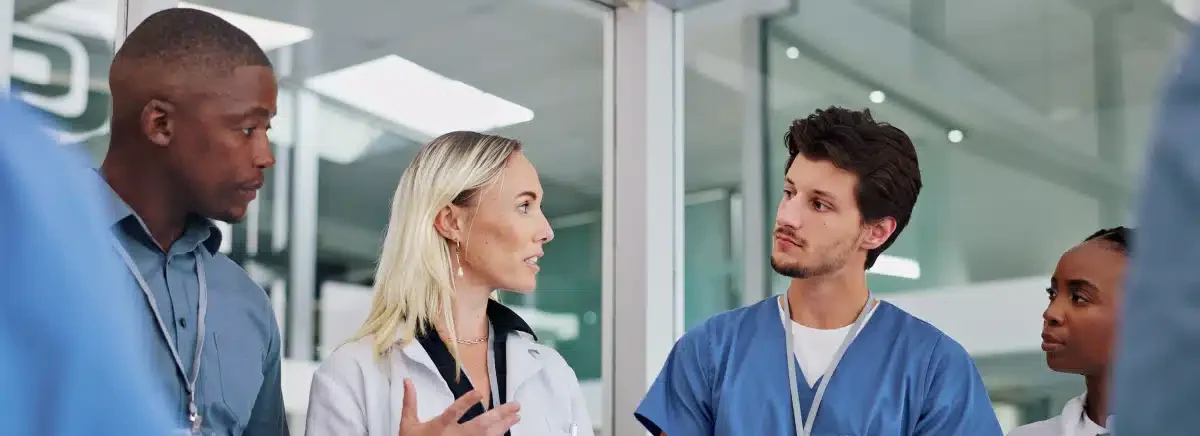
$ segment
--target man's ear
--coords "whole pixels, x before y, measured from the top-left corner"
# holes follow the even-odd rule
[[[164,100],[156,99],[152,99],[143,107],[139,121],[142,132],[153,143],[161,147],[167,146],[170,142],[173,135],[174,122],[177,115],[175,108],[173,104]]]
[[[434,226],[437,232],[444,238],[459,243],[464,240],[463,234],[464,230],[463,208],[455,205],[448,205],[441,209],[435,217]]]
[[[889,216],[867,223],[864,228],[865,232],[861,247],[866,250],[872,250],[877,248],[884,244],[892,235],[895,232],[897,224],[895,219]]]

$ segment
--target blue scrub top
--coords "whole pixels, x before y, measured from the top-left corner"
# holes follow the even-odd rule
[[[828,387],[813,428],[813,435],[931,435],[998,436],[1003,435],[981,378],[970,356],[960,345],[939,330],[883,300],[848,349]],[[795,435],[787,372],[785,331],[779,315],[777,296],[756,304],[719,314],[688,332],[675,344],[663,368],[634,415],[652,433],[679,436],[708,435]],[[817,388],[808,386],[802,374],[797,377],[802,416],[806,416]]]

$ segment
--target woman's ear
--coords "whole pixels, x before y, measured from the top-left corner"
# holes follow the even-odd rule
[[[463,209],[455,205],[448,205],[438,212],[434,221],[434,226],[437,232],[444,238],[453,241],[458,242],[463,240]]]

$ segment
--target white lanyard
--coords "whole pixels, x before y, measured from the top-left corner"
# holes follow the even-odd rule
[[[840,346],[836,351],[831,362],[819,382],[817,391],[808,412],[807,420],[802,421],[797,383],[795,350],[792,321],[786,292],[784,295],[785,319],[786,344],[790,392],[795,429],[797,436],[810,436],[818,410],[822,401],[824,394],[836,368],[848,348],[863,325],[874,301],[873,295],[869,292],[867,302]]]
[[[503,393],[499,392],[497,373],[496,369],[495,352],[494,329],[489,322],[489,336],[487,357],[488,361],[489,385],[490,383],[491,399],[490,405],[493,410],[500,405],[500,399]]]
[[[160,331],[168,345],[180,374],[183,378],[188,396],[188,419],[192,426],[192,433],[198,433],[201,429],[202,419],[195,401],[196,385],[199,373],[205,333],[205,321],[207,305],[207,286],[202,256],[195,256],[197,277],[199,286],[198,319],[196,324],[197,336],[191,374],[189,378],[184,367],[177,348],[157,307],[156,300],[151,289],[127,250],[114,235],[112,239],[114,246],[119,253],[147,299],[157,322]]]

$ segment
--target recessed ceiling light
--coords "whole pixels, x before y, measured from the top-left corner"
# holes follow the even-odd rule
[[[347,109],[328,104],[321,104],[321,97],[308,90],[281,89],[278,95],[278,105],[279,111],[272,123],[274,127],[269,133],[271,142],[283,147],[295,147],[297,141],[311,141],[304,144],[313,148],[321,158],[337,163],[344,164],[355,162],[371,149],[386,133],[383,129],[371,123],[363,117],[353,114]],[[295,123],[298,118],[297,109],[310,124],[314,118],[319,120],[320,127],[299,132]]]
[[[445,77],[399,56],[390,55],[310,78],[305,81],[307,87],[320,94],[393,123],[406,135],[420,143],[445,133],[458,130],[485,131],[526,122],[535,118],[532,110],[480,90],[465,83]]]
[[[963,141],[964,137],[964,133],[960,130],[956,129],[948,130],[947,138],[950,142],[955,143],[959,143]]]
[[[36,26],[69,32],[84,36],[94,37],[108,41],[112,41],[116,28],[117,18],[117,2],[102,2],[83,0],[68,0],[51,4],[50,6],[28,17],[25,21]]]
[[[1196,23],[1200,22],[1200,1],[1194,0],[1163,0],[1180,16],[1192,23]]]
[[[788,58],[793,59],[797,59],[799,56],[799,49],[796,47],[790,47],[786,49],[786,54]]]
[[[882,91],[878,90],[874,90],[869,93],[869,98],[871,102],[876,103],[883,103],[886,99],[886,94]]]
[[[29,17],[27,21],[32,24],[56,29],[112,41],[115,37],[117,10],[115,2],[97,2],[93,0],[70,0],[54,4],[42,11]],[[313,31],[309,28],[185,2],[180,2],[179,7],[196,9],[209,12],[222,18],[246,32],[266,51],[272,50],[312,38]]]
[[[222,18],[249,34],[261,47],[265,51],[269,51],[298,43],[310,39],[313,35],[313,31],[309,28],[214,8],[184,2],[180,2],[178,7],[195,9],[209,12]]]
[[[876,260],[875,264],[868,270],[868,273],[911,279],[916,279],[920,278],[921,272],[919,263],[915,260],[906,258],[881,254]]]

